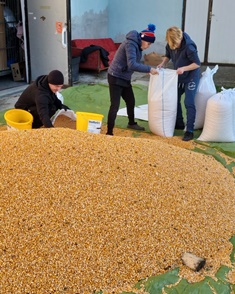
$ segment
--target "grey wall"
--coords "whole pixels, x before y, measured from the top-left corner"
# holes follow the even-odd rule
[[[169,26],[176,25],[181,27],[182,21],[183,0],[103,0],[71,0],[72,32],[72,39],[77,38],[94,38],[111,37],[116,42],[121,42],[124,40],[126,33],[132,30],[140,31],[147,28],[148,23],[154,23],[156,26],[156,41],[145,53],[155,51],[161,54],[164,53],[165,43],[165,31]]]
[[[181,26],[182,22],[182,18],[183,0],[114,0],[110,0],[109,7],[109,34],[114,40],[118,42],[123,40],[127,32],[134,29],[140,31],[146,28],[149,23],[154,23],[156,26],[156,40],[155,44],[151,45],[149,49],[145,51],[146,53],[149,51],[156,51],[159,53],[164,53],[165,43],[165,33],[167,28],[173,25]]]
[[[103,38],[108,37],[108,10],[109,0],[71,0],[71,16],[72,36],[71,34],[72,39],[81,38]]]

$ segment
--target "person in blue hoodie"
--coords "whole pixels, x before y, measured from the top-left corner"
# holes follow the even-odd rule
[[[126,34],[126,38],[119,47],[111,64],[108,69],[108,78],[110,98],[110,106],[108,114],[107,129],[107,135],[113,135],[113,131],[117,114],[120,104],[121,97],[123,98],[126,104],[128,119],[128,123],[127,128],[144,131],[144,127],[139,126],[135,121],[134,109],[135,107],[135,98],[131,83],[131,78],[134,71],[153,74],[158,74],[158,70],[148,65],[141,63],[142,51],[148,48],[155,40],[155,36],[154,32],[156,28],[154,24],[149,24],[147,29],[140,32],[133,30]]]
[[[170,60],[171,60],[178,75],[178,98],[177,115],[175,129],[185,129],[185,126],[182,113],[181,101],[181,97],[185,92],[185,98],[184,102],[186,110],[186,129],[182,140],[187,141],[192,140],[194,136],[194,126],[196,113],[195,104],[195,97],[199,82],[200,78],[200,61],[198,55],[197,46],[187,33],[182,31],[180,28],[174,26],[169,28],[166,32],[166,39],[167,43],[166,48],[166,52],[164,57],[162,63],[158,65],[158,68],[165,67]]]

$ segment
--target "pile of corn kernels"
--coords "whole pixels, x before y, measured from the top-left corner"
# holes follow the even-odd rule
[[[164,273],[176,267],[180,267],[180,275],[192,282],[201,280],[206,276],[214,276],[221,265],[231,266],[230,257],[232,246],[229,240],[235,233],[235,199],[234,195],[235,181],[231,174],[220,164],[211,157],[165,143],[160,140],[153,140],[93,134],[64,128],[19,131],[0,131],[0,148],[1,152],[0,165],[1,173],[0,196],[0,293],[94,293],[99,290],[110,294],[132,289],[136,282],[147,277]],[[198,272],[194,272],[182,264],[181,257],[184,252],[191,252],[198,256],[206,259],[205,268]]]

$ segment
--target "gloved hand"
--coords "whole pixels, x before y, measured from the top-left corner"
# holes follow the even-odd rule
[[[67,106],[63,104],[62,103],[61,109],[65,110],[66,111],[71,109]]]

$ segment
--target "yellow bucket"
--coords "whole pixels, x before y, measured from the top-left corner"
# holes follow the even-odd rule
[[[32,129],[33,116],[32,115],[30,112],[20,109],[13,109],[6,111],[4,115],[4,119],[6,120],[8,130],[21,130]]]
[[[101,130],[103,115],[101,114],[92,113],[84,112],[76,112],[77,119],[76,120],[76,129],[82,131],[87,131],[87,132],[99,134]]]

